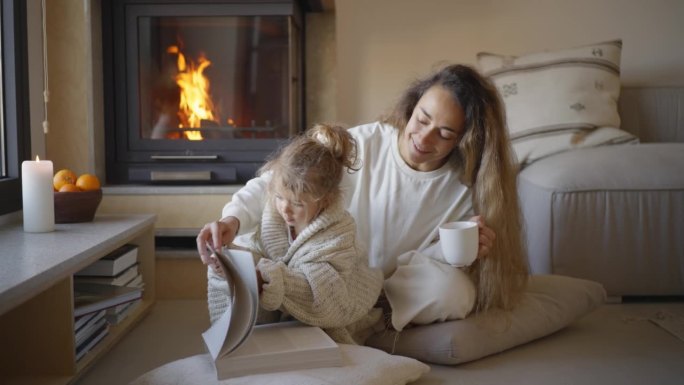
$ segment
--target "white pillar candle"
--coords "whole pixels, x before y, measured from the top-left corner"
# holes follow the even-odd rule
[[[22,162],[22,189],[23,223],[24,231],[29,232],[49,232],[54,230],[55,221],[54,216],[53,172],[53,165],[51,161],[41,160],[36,156],[36,161],[26,161]]]

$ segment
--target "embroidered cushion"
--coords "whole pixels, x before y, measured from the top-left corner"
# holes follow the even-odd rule
[[[637,142],[636,137],[620,129],[620,119],[617,107],[620,90],[620,64],[622,43],[620,39],[607,42],[560,50],[548,51],[511,56],[482,52],[477,55],[478,67],[482,73],[493,81],[500,93],[506,109],[507,123],[514,150],[523,166],[543,157],[575,148],[632,142]]]

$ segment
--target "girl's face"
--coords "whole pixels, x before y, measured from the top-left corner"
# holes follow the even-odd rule
[[[416,105],[409,121],[400,136],[399,143],[399,151],[404,161],[412,168],[419,171],[432,171],[441,167],[448,159],[451,153],[459,142],[464,129],[465,119],[463,109],[453,98],[450,92],[438,85],[430,88],[425,92]]]
[[[278,212],[289,226],[294,228],[296,234],[300,234],[303,229],[318,215],[322,207],[320,201],[313,200],[310,196],[306,195],[302,196],[296,196],[291,192],[281,188],[276,191],[274,197],[275,205]]]

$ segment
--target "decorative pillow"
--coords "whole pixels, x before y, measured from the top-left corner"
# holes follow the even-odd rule
[[[605,301],[606,293],[602,285],[592,281],[557,275],[535,275],[530,277],[526,291],[520,303],[512,311],[475,314],[465,319],[408,328],[400,332],[386,331],[373,335],[367,340],[366,344],[389,352],[437,364],[456,364],[471,361],[515,347],[558,331],[584,315],[592,311]]]
[[[637,138],[629,133],[619,129],[620,121],[617,106],[620,90],[620,61],[622,44],[621,39],[563,50],[538,52],[517,56],[508,56],[483,52],[476,54],[479,70],[494,82],[505,104],[508,128],[514,149],[522,166],[549,155],[579,147],[590,147],[607,144],[637,142]]]
[[[209,354],[197,355],[171,362],[146,373],[134,380],[130,385],[193,385],[197,384],[210,385],[289,385],[345,385],[349,384],[362,385],[402,385],[416,380],[431,369],[428,366],[412,358],[391,355],[379,350],[363,346],[339,344],[346,365],[342,367],[322,368],[246,376],[217,381],[216,372]]]

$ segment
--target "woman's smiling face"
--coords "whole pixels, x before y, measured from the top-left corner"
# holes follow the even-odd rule
[[[399,151],[404,161],[412,168],[419,171],[432,171],[441,167],[448,159],[451,153],[457,145],[463,132],[465,121],[464,112],[460,105],[456,102],[450,92],[438,85],[428,89],[419,100],[414,109],[411,117],[400,136],[399,145]]]

